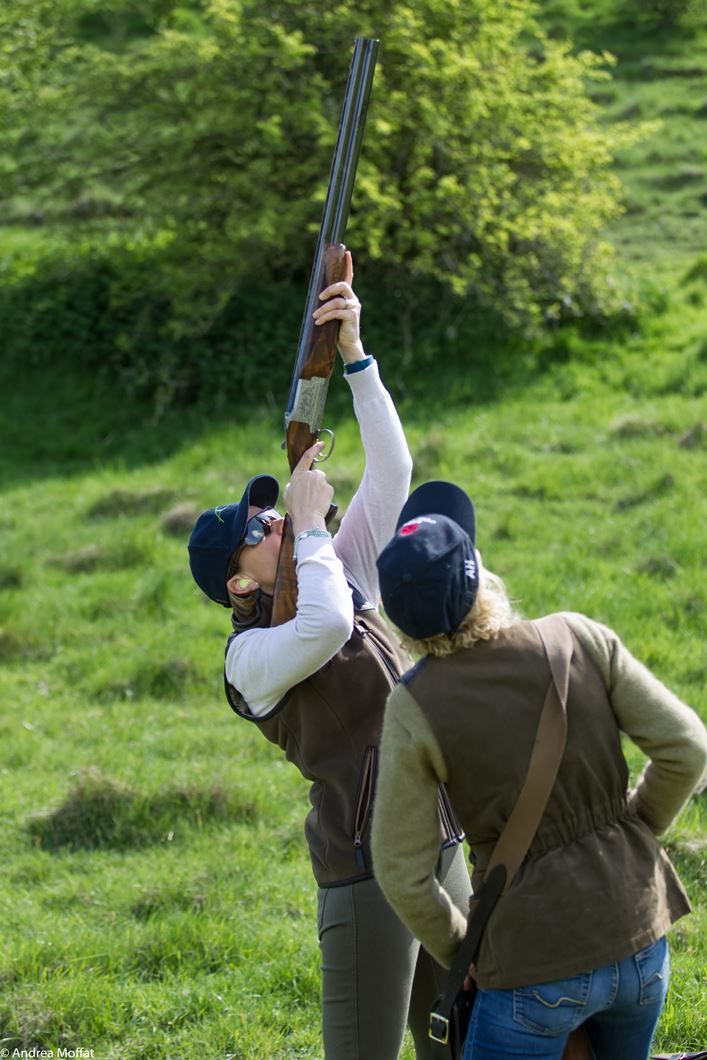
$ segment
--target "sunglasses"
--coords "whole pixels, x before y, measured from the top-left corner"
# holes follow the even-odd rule
[[[269,535],[272,529],[272,524],[282,518],[275,509],[269,508],[262,511],[251,517],[246,523],[245,534],[240,544],[230,560],[227,571],[227,580],[237,573],[240,558],[243,547],[257,545],[265,536]]]
[[[270,534],[273,523],[281,519],[281,517],[275,509],[270,508],[262,511],[250,518],[246,524],[245,533],[241,546],[258,544],[264,537]]]

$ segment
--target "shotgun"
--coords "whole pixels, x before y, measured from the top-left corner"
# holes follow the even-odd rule
[[[336,354],[339,321],[331,321],[316,327],[311,316],[320,303],[319,295],[328,286],[343,279],[345,245],[343,241],[348,217],[379,45],[378,39],[356,38],[341,115],[326,198],[310,278],[285,416],[285,440],[282,447],[286,449],[290,472],[294,469],[304,451],[316,441],[320,433],[327,391]],[[290,518],[286,515],[274,593],[272,626],[281,624],[295,617],[297,593],[293,535]],[[333,432],[325,431],[331,435],[330,456],[334,443]],[[336,508],[332,505],[327,521],[335,514]]]

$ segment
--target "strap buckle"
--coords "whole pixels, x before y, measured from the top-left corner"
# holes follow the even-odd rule
[[[447,1018],[435,1012],[431,1012],[429,1019],[429,1028],[428,1035],[430,1039],[443,1045],[447,1044],[449,1040],[449,1032],[450,1020]]]

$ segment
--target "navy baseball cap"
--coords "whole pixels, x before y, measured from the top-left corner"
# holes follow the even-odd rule
[[[217,506],[204,511],[197,519],[188,544],[190,568],[196,583],[208,597],[226,607],[230,606],[226,584],[229,560],[245,536],[249,504],[262,509],[274,507],[279,496],[279,483],[270,475],[259,475],[249,480],[240,502]]]
[[[437,481],[424,484],[414,491],[402,509],[393,538],[382,552],[377,561],[382,601],[388,617],[402,632],[416,639],[423,639],[443,633],[451,633],[459,627],[473,605],[479,587],[479,572],[475,549],[475,516],[472,502],[463,490],[451,483]]]

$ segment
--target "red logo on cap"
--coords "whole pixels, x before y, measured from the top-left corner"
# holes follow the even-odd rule
[[[419,518],[408,521],[400,528],[399,533],[400,536],[408,536],[416,532],[425,523],[432,524],[432,525],[436,524],[437,520],[429,516],[420,516]]]

